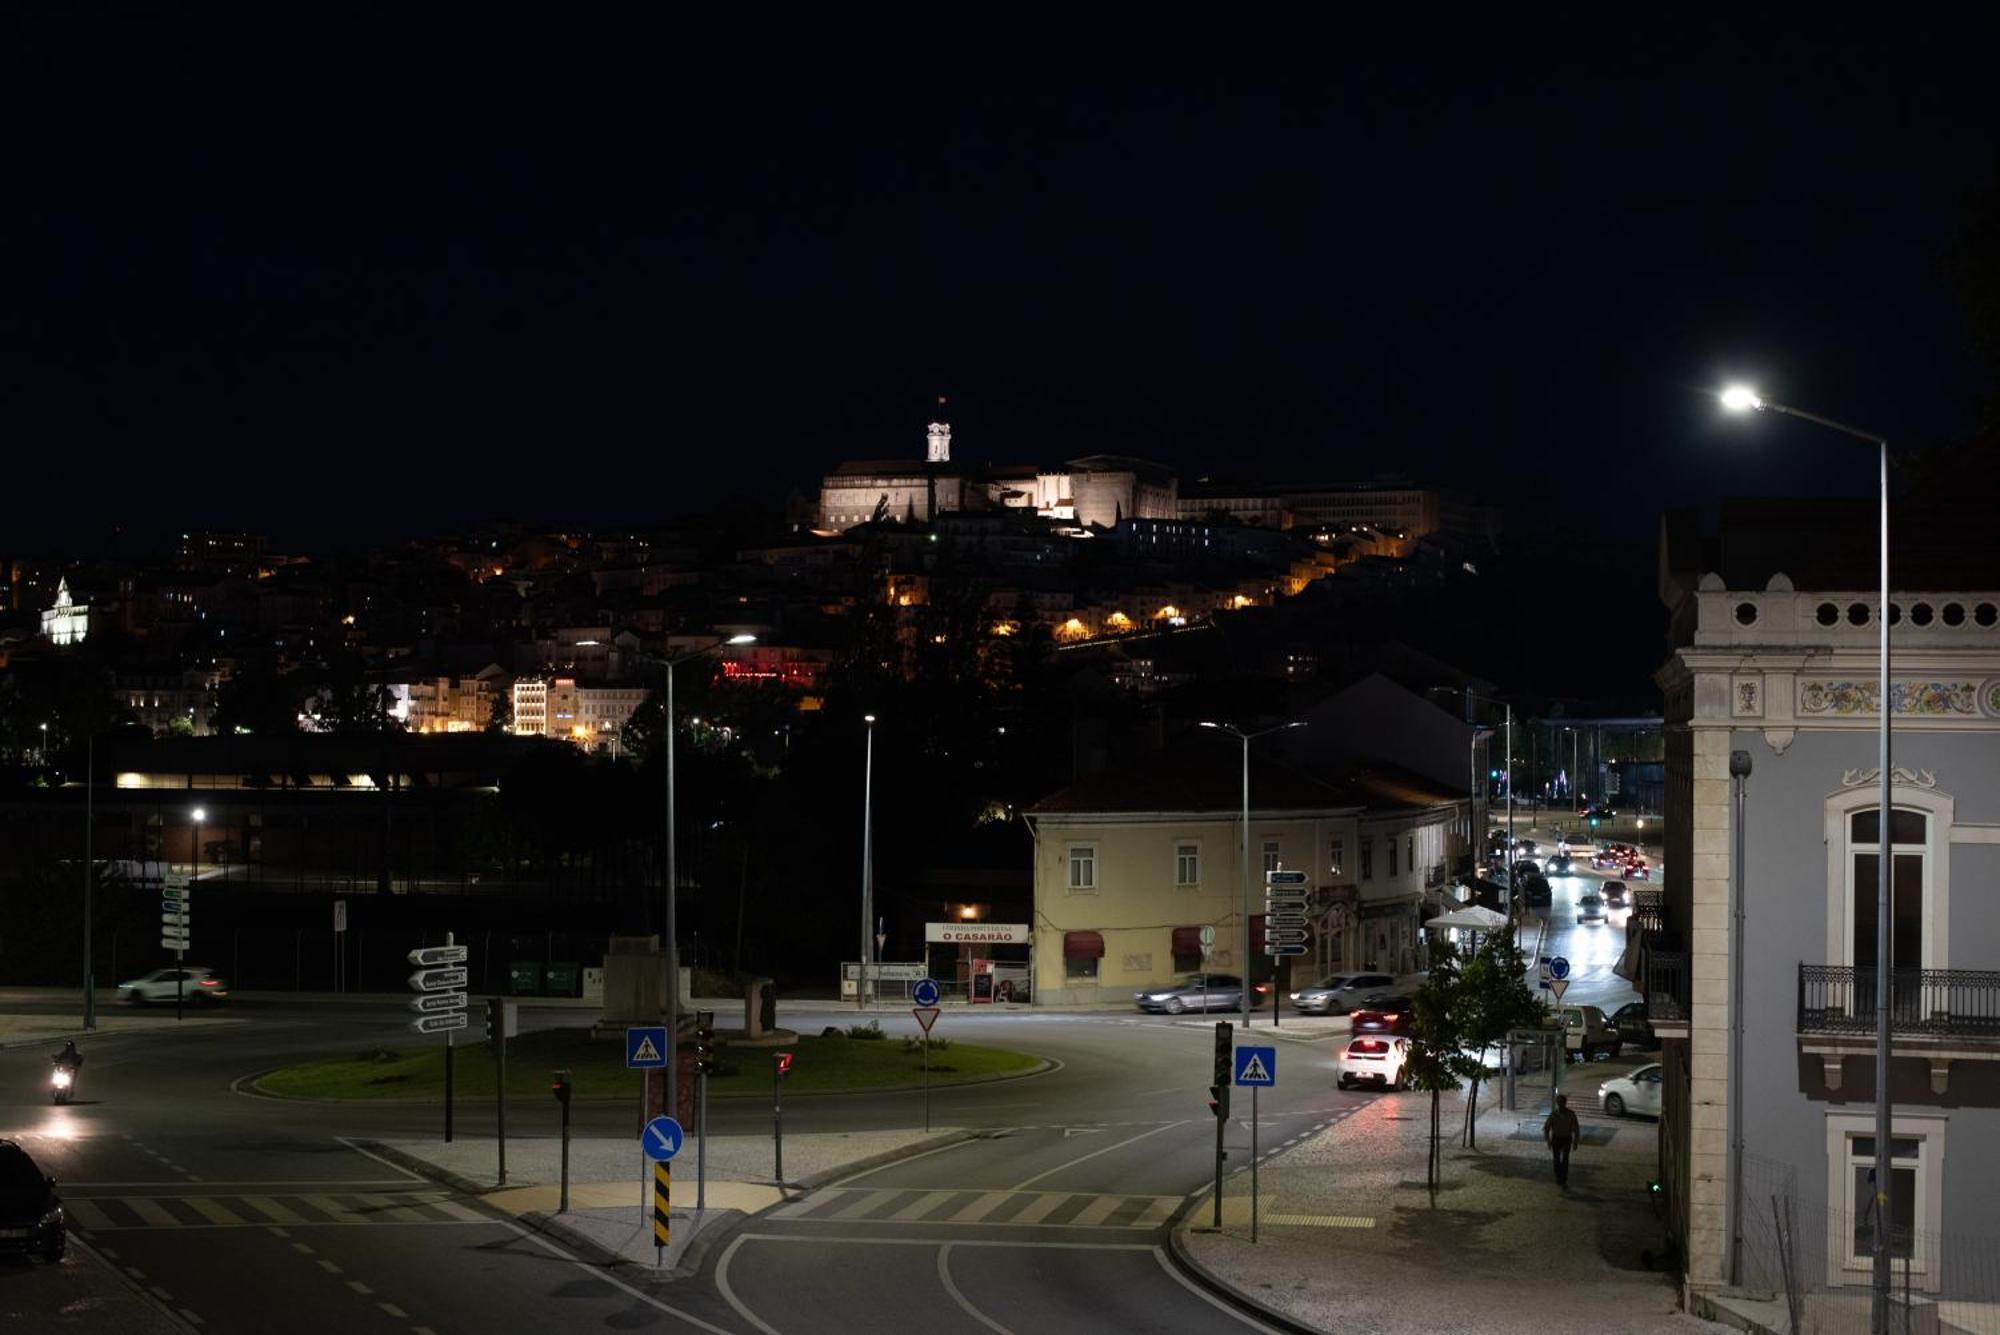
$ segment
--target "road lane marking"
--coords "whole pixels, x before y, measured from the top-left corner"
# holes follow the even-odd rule
[[[1010,1193],[1003,1191],[989,1191],[955,1213],[945,1222],[956,1223],[976,1219],[988,1213],[1009,1197]]]
[[[1159,1250],[1155,1243],[1105,1243],[994,1239],[953,1239],[952,1246],[971,1248],[1001,1248],[1130,1252],[1155,1252]],[[782,1234],[742,1233],[732,1242],[755,1241],[825,1244],[936,1247],[940,1244],[936,1238],[904,1238],[849,1236],[827,1237],[822,1234]]]
[[[738,1235],[725,1249],[716,1266],[715,1281],[718,1290],[733,1310],[744,1320],[764,1335],[781,1335],[778,1331],[758,1317],[736,1294],[728,1279],[730,1265],[743,1240],[743,1235]]]
[[[1072,1199],[1072,1193],[1048,1193],[1039,1195],[1025,1208],[1015,1213],[1007,1222],[1017,1226],[1032,1226]]]
[[[358,1295],[367,1296],[372,1296],[374,1292],[369,1286],[359,1280],[349,1280],[346,1285]]]
[[[147,1198],[127,1198],[123,1203],[143,1220],[145,1224],[155,1227],[177,1228],[183,1226],[182,1221]]]
[[[977,1308],[970,1302],[956,1284],[950,1272],[949,1257],[953,1244],[947,1243],[937,1248],[936,1267],[939,1279],[946,1292],[967,1315],[998,1335],[1015,1335],[1010,1329],[993,1319]]]
[[[664,1302],[615,1277],[608,1269],[590,1264],[542,1236],[510,1220],[495,1217],[485,1221],[511,1232],[585,1272],[598,1282],[608,1284],[631,1297],[698,1329],[717,1335],[732,1335],[736,1334]],[[427,1327],[418,1327],[412,1335],[437,1335]]]
[[[1083,1155],[1034,1175],[1015,1185],[1012,1190],[1021,1190],[1039,1181],[1087,1161],[1115,1151],[1163,1131],[1187,1124],[1185,1120],[1165,1124]]]
[[[1184,1288],[1218,1310],[1228,1315],[1241,1324],[1266,1335],[1281,1335],[1276,1329],[1243,1313],[1197,1285],[1180,1272],[1168,1258],[1164,1249],[1156,1246],[1151,1249],[1161,1269]]]
[[[407,1319],[407,1313],[395,1305],[385,1301],[377,1304],[378,1308],[391,1317],[397,1319]]]
[[[330,1274],[338,1274],[342,1273],[342,1267],[330,1260],[324,1259],[320,1259],[317,1263],[323,1270]]]
[[[418,1182],[429,1185],[426,1179],[389,1159],[362,1147],[345,1137],[335,1136],[334,1140],[356,1153],[381,1164],[395,1172],[401,1180]]]
[[[873,1174],[901,1167],[912,1162],[976,1143],[976,1138],[967,1138],[899,1159],[892,1163],[862,1170],[828,1184],[827,1187],[838,1187]]]

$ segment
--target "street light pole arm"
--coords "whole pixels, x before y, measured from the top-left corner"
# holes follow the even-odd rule
[[[1873,444],[1886,449],[1889,443],[1886,438],[1809,411],[1774,401],[1764,400],[1760,406],[1766,410],[1798,418]]]

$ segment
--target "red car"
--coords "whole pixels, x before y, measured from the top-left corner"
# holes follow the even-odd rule
[[[1634,858],[1625,863],[1622,870],[1625,879],[1642,880],[1649,880],[1649,870],[1647,862],[1643,859]]]
[[[1414,1031],[1414,1004],[1410,997],[1398,994],[1378,994],[1367,999],[1351,1012],[1352,1033],[1356,1034],[1385,1032],[1395,1034],[1408,1034]]]

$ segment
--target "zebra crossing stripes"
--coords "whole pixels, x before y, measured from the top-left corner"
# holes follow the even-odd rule
[[[773,1210],[768,1218],[811,1223],[894,1223],[921,1222],[988,1226],[1150,1229],[1164,1224],[1181,1202],[1183,1197],[1039,1191],[827,1187]]]
[[[63,1205],[74,1226],[88,1233],[149,1229],[388,1224],[457,1224],[494,1222],[490,1217],[459,1201],[434,1193],[407,1192],[347,1194],[66,1196]]]

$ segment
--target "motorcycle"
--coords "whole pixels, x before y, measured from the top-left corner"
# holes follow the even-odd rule
[[[53,1069],[50,1083],[52,1102],[57,1106],[67,1105],[71,1101],[76,1072],[67,1066],[58,1063]]]

